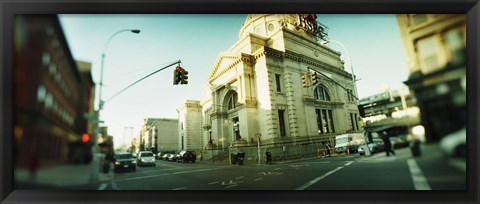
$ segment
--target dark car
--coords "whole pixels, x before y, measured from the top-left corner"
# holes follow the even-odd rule
[[[136,171],[136,162],[134,158],[133,159],[132,154],[126,153],[118,153],[120,154],[116,154],[114,158],[114,172],[117,172],[121,170],[127,170]]]
[[[190,162],[195,163],[196,159],[196,155],[195,151],[188,151],[184,150],[179,153],[179,157],[177,158],[177,162],[181,162],[186,163]]]

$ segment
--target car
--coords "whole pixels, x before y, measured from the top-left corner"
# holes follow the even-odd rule
[[[466,129],[465,127],[458,130],[456,131],[447,135],[441,139],[440,143],[440,147],[444,153],[448,156],[463,158],[466,158]]]
[[[368,144],[369,149],[372,154],[375,153],[379,152],[384,151],[384,143],[382,139],[373,139],[373,141],[372,142]],[[365,154],[365,150],[366,148],[365,144],[363,145],[362,145],[358,148],[358,152],[360,155],[364,155]]]
[[[167,161],[176,161],[177,159],[177,154],[169,154],[168,158],[167,156]]]
[[[156,158],[157,160],[161,160],[163,155],[164,155],[164,153],[160,153],[162,152],[156,154]]]
[[[167,161],[168,161],[168,157],[171,155],[169,153],[165,153],[167,154],[162,155],[162,160]]]
[[[140,166],[145,166],[147,165],[152,166],[156,166],[156,160],[154,155],[153,152],[149,151],[140,151],[138,154],[137,161],[137,165]]]
[[[407,140],[407,135],[399,135],[397,136],[393,136],[389,137],[390,141],[392,145],[392,149],[396,149],[409,146],[409,142]]]
[[[114,157],[114,172],[117,172],[121,170],[127,170],[136,171],[136,162],[135,160],[130,153],[117,153]]]
[[[179,156],[177,158],[177,162],[181,162],[186,163],[190,162],[195,163],[196,159],[196,155],[195,151],[189,151],[183,150],[178,154]]]

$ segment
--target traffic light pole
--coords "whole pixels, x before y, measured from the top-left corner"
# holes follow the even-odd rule
[[[159,69],[136,81],[123,89],[105,101],[106,102],[110,101],[117,96],[129,88],[143,80],[157,73],[174,65],[179,64],[182,62],[179,60],[177,61]]]

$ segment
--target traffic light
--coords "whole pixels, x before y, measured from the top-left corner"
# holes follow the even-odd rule
[[[311,80],[313,86],[318,84],[318,79],[317,74],[314,70],[313,72],[310,72]]]
[[[188,71],[186,71],[186,70],[182,68],[181,75],[181,80],[180,84],[188,84]]]
[[[309,86],[308,82],[307,73],[304,73],[302,76],[302,83],[304,88],[308,87]]]
[[[82,134],[82,135],[81,139],[83,143],[88,143],[90,141],[90,137],[89,134],[86,133]]]
[[[181,82],[182,78],[182,73],[183,67],[182,69],[179,65],[175,70],[174,68],[174,74],[173,85],[177,85]]]

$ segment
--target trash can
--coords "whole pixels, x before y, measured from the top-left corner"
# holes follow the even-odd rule
[[[231,156],[231,164],[236,164],[238,161],[238,154],[236,153],[231,153],[230,158]]]
[[[243,165],[244,160],[245,156],[245,153],[238,153],[238,163],[239,165]]]

